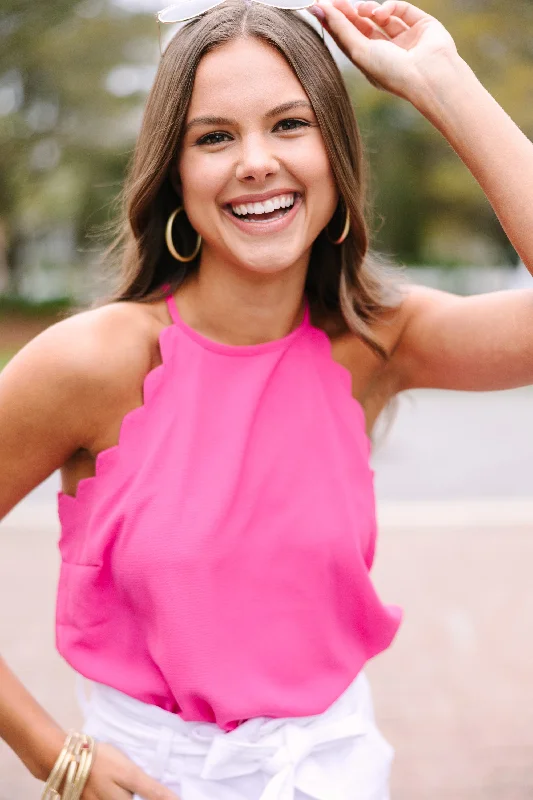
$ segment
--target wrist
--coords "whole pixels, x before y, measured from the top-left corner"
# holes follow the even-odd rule
[[[457,52],[446,52],[435,58],[432,62],[420,75],[414,95],[410,100],[415,107],[431,122],[435,123],[435,117],[440,117],[448,112],[452,112],[455,101],[466,93],[471,85],[481,86],[474,72]]]
[[[51,726],[50,728],[39,731],[39,736],[33,740],[28,757],[22,759],[33,776],[39,780],[46,781],[62,749],[68,734],[58,726]]]

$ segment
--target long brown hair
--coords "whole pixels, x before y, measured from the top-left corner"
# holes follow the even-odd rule
[[[184,25],[173,38],[163,55],[146,105],[141,129],[120,199],[122,212],[115,226],[115,238],[103,257],[114,278],[115,289],[105,302],[125,300],[152,301],[163,297],[162,285],[168,282],[174,292],[191,270],[197,270],[201,256],[186,264],[176,261],[167,249],[164,236],[166,221],[181,201],[171,181],[170,168],[179,150],[197,68],[203,56],[214,49],[240,37],[254,37],[270,45],[283,55],[302,85],[315,111],[340,196],[339,205],[330,222],[333,237],[338,237],[344,225],[346,209],[350,212],[351,224],[347,239],[340,245],[331,244],[324,229],[313,243],[306,284],[306,293],[313,319],[336,333],[350,330],[360,336],[379,354],[386,356],[372,335],[370,327],[385,311],[398,305],[396,285],[384,260],[369,252],[367,169],[361,138],[350,99],[341,74],[330,52],[313,26],[298,13],[240,0],[226,0],[222,4]],[[197,236],[182,212],[176,219],[172,233],[179,253],[193,253]]]

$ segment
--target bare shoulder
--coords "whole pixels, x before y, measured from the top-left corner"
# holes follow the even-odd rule
[[[450,312],[454,313],[456,309],[463,307],[466,298],[430,287],[411,284],[406,286],[405,295],[399,311],[399,322],[396,342],[387,368],[394,379],[396,393],[417,387],[418,383],[416,376],[426,376],[431,372],[439,369],[439,364],[444,365],[443,356],[447,345],[443,335],[447,329],[446,320],[450,319]],[[425,385],[425,379],[420,385]]]
[[[71,459],[76,452],[96,448],[117,415],[128,409],[157,357],[158,334],[165,321],[160,308],[153,304],[119,302],[76,314],[51,326],[26,345],[0,373],[0,463],[10,477],[9,481],[0,482],[0,519],[32,489]]]
[[[406,328],[422,314],[437,307],[443,307],[460,302],[461,297],[457,295],[427,286],[415,284],[406,284],[403,288],[403,292],[402,301],[398,308],[398,312],[400,324],[399,333],[399,339]]]
[[[67,366],[72,367],[74,374],[81,374],[94,386],[99,386],[103,389],[130,380],[134,382],[151,369],[156,353],[156,346],[160,323],[151,305],[136,302],[120,301],[79,313],[57,324],[55,334],[58,346],[67,362]]]
[[[123,405],[138,389],[157,358],[158,333],[162,326],[161,311],[155,305],[127,302],[118,302],[75,314],[52,325],[25,346],[8,364],[0,374],[0,416],[2,424],[11,424],[23,435],[37,440],[54,437],[56,442],[63,440],[62,454],[67,458],[79,448],[92,450],[93,440],[99,436],[100,423],[106,424],[106,417],[115,405]]]
[[[354,369],[360,368],[366,374],[371,375],[380,374],[386,367],[395,351],[408,318],[412,312],[412,295],[410,286],[401,286],[401,293],[397,305],[383,311],[379,317],[369,325],[370,336],[378,347],[374,349],[369,342],[365,341],[363,336],[346,329],[344,322],[344,330],[337,332],[332,328],[326,331],[334,346],[344,359],[353,363]]]
[[[132,302],[117,302],[75,314],[52,325],[27,344],[7,366],[2,374],[3,382],[12,380],[31,381],[35,390],[66,392],[69,397],[77,396],[81,401],[87,389],[106,390],[129,376],[134,380],[136,375],[149,370],[153,357],[153,345],[157,335],[157,319],[147,306]]]
[[[88,361],[87,366],[91,366],[96,372],[105,371],[112,366],[120,366],[120,362],[125,358],[138,357],[140,349],[150,350],[151,333],[156,321],[150,305],[136,302],[121,301],[107,304],[97,308],[80,312],[56,324],[57,336],[67,338],[73,335],[76,345],[76,350],[80,358]],[[106,357],[97,363],[101,356]]]
[[[372,326],[372,332],[376,339],[381,345],[387,357],[383,365],[385,372],[395,372],[400,349],[405,343],[406,335],[419,320],[424,318],[427,312],[439,308],[448,307],[459,300],[457,296],[431,288],[414,284],[404,284],[401,288],[401,295],[397,306],[384,313],[380,319]]]
[[[379,414],[400,389],[400,375],[397,369],[396,353],[408,320],[417,312],[419,297],[416,291],[418,287],[403,284],[398,304],[394,307],[383,312],[379,319],[370,326],[370,333],[384,355],[382,355],[360,336],[351,332],[332,339],[332,351],[335,359],[349,370],[352,377],[353,395],[364,408],[367,421],[367,429],[370,433]]]
[[[409,388],[405,381],[406,366],[415,356],[412,332],[418,330],[420,324],[437,311],[446,309],[460,300],[457,296],[428,287],[414,284],[404,284],[401,288],[401,295],[397,307],[387,312],[373,327],[373,333],[381,344],[387,356],[376,371],[372,386],[384,399],[385,403],[395,395]]]
[[[533,301],[533,290],[526,289],[506,290],[463,296],[427,287],[410,286],[402,310],[402,323],[394,352],[390,360],[390,368],[395,374],[399,391],[421,388],[443,389],[465,391],[487,391],[509,389],[531,384],[533,347],[532,339],[523,332],[529,331]]]

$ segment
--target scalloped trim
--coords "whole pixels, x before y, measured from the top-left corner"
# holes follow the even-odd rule
[[[361,403],[353,394],[353,378],[349,370],[338,362],[333,359],[333,356],[331,359],[332,366],[334,370],[340,377],[346,388],[362,419],[363,427],[363,432],[368,444],[370,454],[373,445],[372,441],[368,435],[366,429],[366,413]]]
[[[369,457],[372,452],[373,444],[366,430],[366,414],[364,408],[360,402],[353,394],[353,378],[349,370],[333,358],[332,345],[331,341],[325,332],[319,328],[315,329],[323,336],[324,348],[332,372],[338,376],[339,382],[343,385],[354,405],[362,421],[362,430],[368,446]]]
[[[96,455],[95,462],[95,475],[80,479],[78,483],[75,496],[65,493],[61,489],[57,493],[57,498],[60,521],[62,511],[66,509],[75,509],[86,502],[94,488],[105,476],[111,472],[125,446],[126,440],[142,422],[143,417],[149,413],[152,400],[164,379],[164,374],[171,360],[171,337],[175,335],[176,327],[174,323],[163,328],[158,337],[158,342],[161,359],[161,363],[147,373],[143,381],[142,392],[143,401],[140,405],[125,414],[121,422],[117,444],[103,450]]]

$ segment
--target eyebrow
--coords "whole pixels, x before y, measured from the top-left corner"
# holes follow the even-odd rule
[[[228,118],[217,116],[208,115],[194,118],[184,127],[184,136],[193,126],[204,125],[237,125],[236,121]],[[287,111],[297,108],[304,108],[313,110],[311,103],[305,100],[296,100],[286,102],[275,107],[268,111],[265,116],[267,118],[273,118]]]

